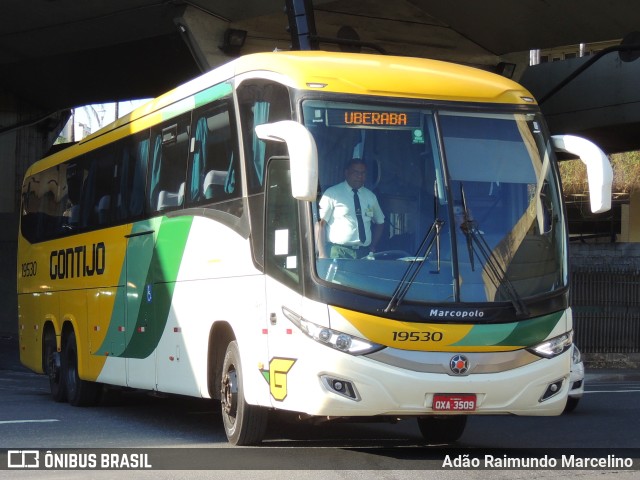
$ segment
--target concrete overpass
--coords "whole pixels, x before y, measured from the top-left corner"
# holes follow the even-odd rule
[[[543,63],[526,69],[519,81],[536,96],[546,117],[549,128],[554,132],[574,133],[588,137],[609,153],[636,150],[640,148],[640,91],[637,80],[640,76],[640,61],[636,58],[640,50],[640,44],[637,52],[618,51],[612,46],[599,53],[599,58],[589,57],[567,59],[562,61]],[[634,48],[639,37],[632,34]],[[562,88],[563,82],[574,78]]]
[[[20,181],[26,168],[48,150],[69,115],[69,109],[86,104],[155,96],[206,70],[228,61],[232,56],[258,51],[289,48],[293,41],[287,31],[288,19],[283,10],[284,0],[86,0],[79,2],[72,0],[3,0],[0,18],[0,161],[3,173],[0,177],[0,220],[5,228],[0,231],[0,290],[0,327],[15,328],[15,240]],[[390,54],[435,58],[463,63],[501,72],[506,63],[515,65],[514,79],[520,78],[528,63],[530,49],[622,38],[639,27],[640,3],[623,0],[458,0],[446,3],[440,0],[312,0],[319,48],[336,51],[348,39],[361,41],[363,51],[383,51]],[[222,48],[231,30],[247,32],[242,47]],[[625,146],[640,146],[640,136],[634,135],[634,129],[628,129]],[[339,43],[326,40],[337,37]],[[571,97],[571,87],[564,92]]]
[[[283,11],[284,0],[122,0],[77,2],[70,0],[4,0],[0,20],[0,86],[6,94],[44,112],[110,100],[154,96],[197,74],[228,60],[229,56],[219,48],[228,29],[247,31],[246,43],[237,53],[289,48],[291,40],[286,30],[288,20]],[[352,0],[348,1],[313,0],[318,35],[322,37],[355,36],[392,54],[438,58],[492,68],[502,61],[515,60],[526,64],[526,57],[517,54],[536,48],[621,38],[636,28],[640,6],[626,0],[525,0],[502,0],[442,2],[438,0]],[[336,49],[335,45],[323,42],[321,48]]]
[[[33,2],[4,0],[0,20],[0,134],[0,145],[6,143],[6,133],[32,127],[55,134],[68,109],[91,103],[155,96],[194,76],[229,60],[231,56],[258,51],[290,48],[291,38],[287,32],[288,19],[283,10],[285,0],[115,0],[108,1],[38,0]],[[390,54],[436,58],[474,65],[490,70],[498,70],[506,63],[516,64],[515,79],[526,69],[529,49],[621,38],[637,28],[640,4],[626,0],[500,0],[443,2],[439,0],[351,0],[347,2],[332,0],[312,0],[318,38],[356,39]],[[220,49],[229,30],[246,32],[246,41],[240,49]],[[340,46],[327,42],[319,42],[319,48],[334,50]],[[32,157],[18,163],[31,163]],[[42,148],[48,146],[48,135]]]

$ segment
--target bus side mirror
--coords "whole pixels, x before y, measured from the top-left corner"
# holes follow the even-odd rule
[[[256,134],[261,140],[282,142],[286,143],[289,153],[290,163],[292,196],[298,200],[314,201],[317,195],[318,175],[318,161],[317,148],[313,137],[306,127],[294,121],[287,120],[268,124],[259,125],[255,127]]]
[[[589,187],[591,211],[594,213],[601,213],[611,209],[611,196],[613,177],[613,170],[607,157],[601,149],[593,143],[581,137],[570,135],[556,135],[551,137],[552,142],[555,150],[561,152],[569,153],[578,156],[587,167],[587,172]]]

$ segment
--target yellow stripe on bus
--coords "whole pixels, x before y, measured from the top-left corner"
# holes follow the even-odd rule
[[[380,317],[337,307],[331,307],[353,325],[370,341],[387,346],[406,350],[429,351],[469,351],[468,347],[464,348],[453,346],[467,335],[475,325],[467,324],[440,324],[405,322]],[[503,349],[502,348],[487,347],[480,350],[494,351]]]

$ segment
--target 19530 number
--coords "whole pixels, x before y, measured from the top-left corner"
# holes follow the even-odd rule
[[[31,261],[33,262],[28,262],[21,264],[22,272],[22,278],[35,276],[37,273],[37,262],[35,261]]]
[[[443,332],[430,332],[426,331],[422,332],[411,331],[413,332],[405,331],[393,331],[393,341],[406,342],[404,341],[413,342],[438,342],[442,341],[443,337]]]

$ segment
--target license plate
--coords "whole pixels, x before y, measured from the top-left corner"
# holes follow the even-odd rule
[[[435,394],[433,398],[433,402],[432,409],[438,411],[472,411],[476,409],[476,394]]]

